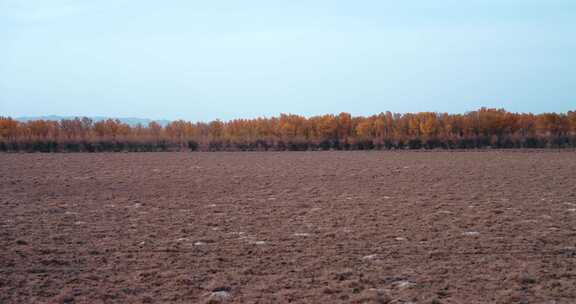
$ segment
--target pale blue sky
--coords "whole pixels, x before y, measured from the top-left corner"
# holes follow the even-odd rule
[[[499,107],[522,112],[564,111],[576,109],[576,0],[417,0],[397,1],[375,0],[291,0],[137,1],[115,0],[81,1],[49,0],[0,0],[0,115],[21,116],[52,114],[204,120],[277,115],[282,112],[310,115],[345,111],[359,116],[390,110],[396,112],[429,111],[462,112],[484,106]]]

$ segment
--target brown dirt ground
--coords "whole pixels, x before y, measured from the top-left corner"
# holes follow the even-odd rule
[[[68,154],[0,154],[0,303],[205,303],[209,302],[262,303],[576,303],[576,153],[551,151],[493,151],[489,152],[351,152]]]

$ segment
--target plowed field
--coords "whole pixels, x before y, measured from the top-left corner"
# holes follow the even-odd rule
[[[576,303],[576,152],[545,151],[492,151],[488,152],[340,152],[44,154],[0,154],[0,303],[428,303]]]

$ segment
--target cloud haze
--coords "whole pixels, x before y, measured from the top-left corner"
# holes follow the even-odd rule
[[[429,111],[461,112],[482,106],[503,107],[511,111],[565,111],[575,108],[576,33],[576,3],[572,1],[494,1],[437,1],[417,0],[407,3],[387,1],[291,1],[284,3],[265,1],[97,1],[5,1],[0,2],[0,114],[13,116],[56,115],[118,116],[199,120],[224,119],[274,115],[283,111],[308,115],[345,111],[360,115],[388,110],[400,112]]]

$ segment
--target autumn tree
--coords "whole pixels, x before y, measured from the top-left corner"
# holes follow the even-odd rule
[[[11,118],[7,117],[1,117],[0,115],[0,139],[5,140],[14,140],[16,139],[18,135],[18,131],[19,123]]]
[[[366,117],[359,116],[355,117],[345,112],[335,115],[331,114],[309,117],[292,114],[282,114],[277,117],[191,123],[183,120],[173,121],[165,126],[152,122],[145,126],[139,125],[131,126],[113,118],[95,122],[87,118],[79,118],[56,121],[42,120],[19,122],[7,117],[0,117],[0,151],[41,151],[45,152],[62,151],[152,151],[193,150],[249,150],[364,149],[469,148],[495,147],[499,148],[522,147],[532,148],[543,147],[576,147],[576,112],[532,114],[507,112],[503,109],[481,108],[464,114],[455,114],[428,112],[402,114],[385,112]]]

